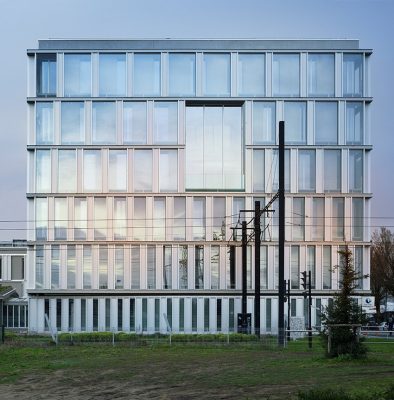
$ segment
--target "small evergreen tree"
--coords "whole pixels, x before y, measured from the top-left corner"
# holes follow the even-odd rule
[[[340,355],[348,355],[355,358],[366,355],[367,350],[362,338],[358,337],[357,332],[357,325],[361,325],[366,322],[366,318],[357,302],[353,297],[355,287],[361,278],[366,277],[356,272],[354,268],[352,253],[347,245],[345,249],[338,252],[341,257],[341,264],[335,268],[339,268],[340,278],[340,291],[329,304],[324,311],[322,315],[322,321],[325,326],[323,333],[323,343],[327,350],[328,357],[337,357]],[[330,335],[330,349],[328,345]],[[336,325],[348,325],[346,326],[334,326]]]

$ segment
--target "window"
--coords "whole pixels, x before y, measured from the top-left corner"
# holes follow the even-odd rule
[[[123,102],[123,142],[127,144],[146,144],[147,140],[147,107],[146,102]]]
[[[265,54],[240,54],[238,56],[238,94],[241,96],[265,96]]]
[[[179,330],[180,332],[184,331],[184,319],[185,313],[184,302],[184,298],[180,298],[179,301]]]
[[[218,246],[211,246],[211,266],[210,264],[211,270],[211,289],[219,289],[219,285],[220,263],[220,247]]]
[[[261,246],[260,251],[260,288],[263,289],[268,289],[268,246]]]
[[[36,144],[52,144],[54,141],[54,131],[53,108],[53,102],[36,102]]]
[[[173,231],[173,240],[185,240],[186,236],[186,199],[183,197],[174,197],[174,208]]]
[[[36,198],[35,203],[35,209],[36,213],[35,215],[36,231],[36,240],[47,240],[48,218],[48,205],[47,198]]]
[[[333,198],[332,201],[332,239],[335,240],[340,240],[340,241],[344,240],[344,198]]]
[[[86,312],[86,299],[81,299],[81,322],[80,320],[81,326],[81,331],[86,331],[86,321],[87,317]]]
[[[203,289],[204,287],[204,247],[199,245],[200,246],[195,246],[195,289]]]
[[[116,144],[116,102],[93,102],[92,107],[92,144]]]
[[[65,97],[91,97],[91,58],[90,54],[64,54],[64,93]]]
[[[267,332],[271,332],[272,326],[271,328],[272,318],[272,299],[268,298],[266,300],[266,305],[265,309],[266,313],[266,330]]]
[[[341,170],[342,172],[341,163],[341,150],[324,150],[324,192],[341,192]]]
[[[153,169],[152,164],[152,150],[134,150],[134,190],[137,192],[148,192],[152,191],[152,173]]]
[[[88,245],[83,245],[83,288],[86,289],[91,289],[92,287],[92,246]]]
[[[126,202],[126,198],[116,197],[114,199],[114,209],[113,214],[114,218],[113,225],[113,232],[115,240],[126,240],[127,236],[127,219]]]
[[[343,97],[363,97],[363,54],[344,54],[343,57]]]
[[[140,289],[140,247],[138,246],[131,246],[131,289]]]
[[[363,104],[359,102],[346,102],[346,144],[350,145],[354,145],[363,144]]]
[[[214,197],[213,200],[212,224],[212,230],[213,240],[225,240],[226,234],[226,223],[225,219],[226,211],[226,197]]]
[[[107,236],[107,199],[103,197],[94,198],[94,240],[106,240]]]
[[[154,209],[153,232],[153,239],[158,241],[165,240],[166,236],[166,200],[163,196],[163,198],[154,197]]]
[[[68,245],[67,248],[67,289],[75,289],[76,285],[76,246],[74,245]]]
[[[24,278],[24,256],[11,256],[11,280],[23,280]]]
[[[197,332],[197,298],[192,298],[192,332]]]
[[[179,289],[187,289],[188,287],[188,247],[186,246],[179,246],[178,251],[178,257],[179,279]]]
[[[160,192],[176,192],[178,188],[178,150],[166,150],[160,149],[160,165],[159,170],[160,178],[159,176],[160,184]]]
[[[264,150],[253,150],[253,191],[256,192],[265,192],[265,157]]]
[[[36,77],[37,87],[37,96],[56,96],[56,86],[57,82],[56,77],[56,65],[57,67],[56,58],[56,54],[37,54],[37,73]]]
[[[290,273],[291,277],[291,289],[299,289],[300,283],[300,247],[298,246],[291,246],[291,266],[290,264],[291,269]]]
[[[101,245],[100,247],[99,245],[99,260],[98,264],[99,280],[99,289],[108,289],[108,250],[107,246],[105,246]]]
[[[285,122],[285,131],[286,143],[291,144],[306,144],[306,102],[285,102],[284,106]]]
[[[44,246],[42,245],[37,245],[36,247],[35,278],[35,288],[38,289],[43,288],[44,284]]]
[[[80,144],[84,143],[85,139],[85,111],[83,102],[61,102],[61,144]]]
[[[206,203],[205,198],[201,197],[194,197],[193,200],[193,240],[205,240],[205,229],[206,209]]]
[[[126,54],[99,54],[99,96],[126,96]]]
[[[276,140],[276,106],[274,102],[253,102],[253,144],[259,145],[260,144],[274,144]]]
[[[315,102],[315,143],[319,145],[332,145],[338,143],[338,108],[337,103],[333,102]]]
[[[312,240],[323,241],[324,239],[324,234],[325,202],[325,198],[312,198],[312,218],[310,221],[311,225],[311,236]]]
[[[161,81],[160,77],[161,67],[160,54],[134,54],[133,84],[133,88],[134,96],[160,96],[160,91]]]
[[[315,192],[316,188],[316,155],[314,150],[299,150],[298,155],[298,192]]]
[[[169,55],[169,96],[195,96],[195,54],[183,54],[173,53]]]
[[[356,283],[356,285],[355,285],[357,289],[362,289],[363,287],[363,247],[361,246],[355,246],[354,251],[354,269],[359,278]]]
[[[77,169],[76,150],[58,150],[58,192],[76,192],[77,188]]]
[[[54,228],[54,240],[67,240],[68,214],[68,205],[67,198],[55,198],[54,201],[55,215]]]
[[[349,150],[349,192],[363,192],[363,150]]]
[[[272,72],[273,78],[273,96],[293,96],[298,97],[300,93],[300,56],[297,54],[273,54],[273,68]]]
[[[127,190],[127,169],[128,171],[127,162],[127,154],[126,150],[109,150],[109,161],[108,182],[108,186],[110,191],[118,191],[118,192]]]
[[[51,150],[36,150],[36,192],[51,192]]]
[[[117,304],[117,318],[118,316],[117,327],[118,331],[122,331],[123,329],[123,299],[118,299]]]
[[[221,332],[222,328],[222,299],[217,299],[216,302],[216,319],[217,323],[216,324],[216,328],[217,332]]]
[[[74,201],[74,240],[86,240],[87,236],[87,202],[86,198],[75,198]]]
[[[242,112],[241,107],[187,107],[186,112],[186,189],[193,189],[238,190],[244,188],[243,175],[243,155]]]
[[[155,246],[147,246],[147,288],[150,289],[155,289],[156,287],[156,250]]]
[[[172,246],[163,246],[163,289],[171,289],[172,287]]]
[[[203,54],[203,96],[230,96],[230,54]]]
[[[133,240],[145,240],[146,217],[146,199],[143,197],[135,197],[134,200],[133,223],[134,221],[133,228]]]
[[[204,298],[204,332],[209,332],[210,310],[210,304],[209,298]]]
[[[58,289],[60,285],[60,246],[58,245],[52,245],[51,248],[51,289]]]
[[[235,266],[236,260],[236,247],[231,245],[229,248],[227,246],[226,255],[227,285],[227,289],[235,289],[236,287],[236,264]]]
[[[298,241],[305,240],[305,198],[301,198],[295,197],[293,200],[293,240]]]
[[[307,246],[307,273],[311,272],[311,280],[310,285],[311,283],[311,288],[314,289],[316,288],[316,251],[315,246]]]
[[[178,112],[178,104],[175,102],[154,102],[154,144],[176,144],[178,141],[178,120],[177,116]]]
[[[98,299],[93,299],[93,311],[92,313],[93,331],[97,331],[98,329],[98,321],[99,317],[98,312]]]
[[[363,205],[364,201],[363,198],[353,198],[352,201],[352,240],[355,241],[362,241],[363,239],[363,230],[364,222],[363,213],[364,215],[363,209]]]
[[[272,175],[272,190],[273,192],[278,191],[279,187],[279,154],[277,149],[273,149],[272,152],[272,165],[273,165],[271,173]],[[286,150],[285,151],[285,192],[289,192],[290,190],[290,150],[288,149]]]
[[[101,155],[101,150],[84,150],[83,155],[83,183],[84,191],[91,192],[100,192],[102,189],[102,178]]]
[[[115,246],[115,289],[123,289],[124,287],[124,247],[122,246]]]
[[[323,262],[322,266],[323,272],[323,289],[331,289],[332,287],[332,282],[331,277],[332,273],[331,264],[331,246],[323,246]]]
[[[322,97],[334,97],[335,79],[335,74],[334,70],[335,66],[334,54],[308,54],[308,92],[309,96]]]

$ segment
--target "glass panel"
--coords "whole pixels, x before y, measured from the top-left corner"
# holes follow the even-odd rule
[[[55,215],[54,228],[54,236],[55,240],[67,240],[68,212],[68,203],[66,198],[55,198],[54,201]]]
[[[37,96],[56,96],[56,54],[37,54],[37,72],[36,76],[37,86]]]
[[[209,332],[210,311],[209,302],[209,298],[204,298],[204,332]]]
[[[188,287],[188,247],[186,246],[179,246],[178,251],[178,257],[179,279],[179,289],[187,289]]]
[[[272,188],[273,192],[278,191],[279,187],[279,161],[278,150],[274,149],[273,149],[272,153],[273,161],[272,160],[273,167],[273,171],[271,172],[272,176]],[[288,192],[290,191],[290,150],[285,150],[285,191]]]
[[[125,96],[126,92],[126,54],[99,54],[99,96]]]
[[[245,209],[245,198],[243,197],[234,197],[233,200],[232,219],[232,223],[235,224],[239,221],[241,222],[246,219],[245,218],[245,213],[239,211]]]
[[[115,289],[123,289],[124,287],[124,247],[122,246],[115,246]]]
[[[363,192],[363,150],[349,150],[349,192]]]
[[[352,201],[352,240],[357,241],[362,241],[363,239],[363,228],[364,224],[363,211],[363,202],[364,202],[363,198],[353,198]]]
[[[36,102],[36,144],[52,144],[54,141],[54,131],[53,108],[53,102]]]
[[[78,96],[91,97],[91,58],[90,54],[64,54],[64,95],[68,97]]]
[[[99,289],[107,289],[108,287],[108,250],[107,246],[99,246],[99,266],[98,264],[99,270]]]
[[[293,144],[306,144],[306,102],[285,102],[284,110],[285,118],[286,143]]]
[[[75,198],[74,201],[74,240],[86,240],[87,236],[87,202],[86,198]]]
[[[146,213],[146,207],[145,198],[141,197],[135,197],[134,200],[133,229],[133,240],[145,240]]]
[[[197,298],[192,298],[192,332],[197,332]]]
[[[173,240],[185,240],[186,236],[186,201],[184,197],[174,197],[174,211],[173,234]]]
[[[100,198],[94,198],[94,240],[106,240],[107,234],[107,215],[106,198],[98,197]]]
[[[220,247],[218,246],[211,246],[211,289],[219,289],[219,284],[220,264]]]
[[[276,106],[274,102],[253,102],[253,144],[274,144],[276,140]]]
[[[323,289],[330,289],[332,288],[331,279],[332,270],[331,269],[331,246],[323,246]]]
[[[160,191],[163,192],[165,191],[170,192],[176,192],[178,188],[178,150],[160,150],[160,165],[159,169],[160,177],[159,176],[160,184]]]
[[[126,198],[120,198],[114,197],[114,215],[113,228],[114,240],[125,240],[127,236],[127,221],[126,202]]]
[[[24,256],[11,256],[11,280],[23,280],[24,278]],[[0,264],[0,268],[1,270],[1,266]]]
[[[324,150],[324,192],[341,192],[341,150]]]
[[[171,289],[172,287],[172,246],[163,246],[163,289]]]
[[[226,198],[222,197],[214,197],[213,200],[212,224],[212,228],[213,240],[225,240],[226,232]]]
[[[291,246],[291,289],[299,289],[300,285],[300,253],[299,249],[300,250],[299,246]]]
[[[260,251],[260,288],[263,289],[268,289],[268,247],[266,246],[261,246]]]
[[[36,289],[43,288],[44,280],[44,246],[40,245],[37,245],[36,247],[35,278],[35,287]]]
[[[165,240],[166,224],[166,205],[165,198],[154,198],[154,209],[153,232],[153,240]]]
[[[85,111],[83,102],[61,102],[61,144],[80,144],[84,143],[85,139]]]
[[[337,103],[333,102],[315,102],[315,144],[325,144],[329,145],[338,143],[338,108]]]
[[[36,198],[35,202],[36,208],[35,222],[36,226],[36,240],[47,240],[48,218],[48,205],[47,198]]]
[[[333,198],[332,201],[332,240],[344,240],[344,198]]]
[[[293,240],[298,241],[305,240],[305,198],[293,198]]]
[[[335,79],[335,63],[334,54],[308,54],[308,90],[309,96],[321,96],[334,97]]]
[[[68,245],[67,248],[67,289],[75,289],[76,281],[76,249],[75,245]]]
[[[90,289],[92,286],[92,246],[88,245],[84,245],[83,248],[83,288],[86,289]]]
[[[204,247],[202,246],[195,246],[195,289],[203,289],[204,287]]]
[[[265,54],[238,54],[238,94],[241,96],[265,96]]]
[[[307,246],[307,270],[308,274],[310,270],[311,274],[311,288],[314,289],[316,288],[316,269],[315,250],[315,246]]]
[[[155,289],[156,287],[156,250],[155,246],[147,246],[147,288],[150,289]]]
[[[36,150],[36,192],[51,192],[51,150]]]
[[[154,144],[176,144],[178,141],[178,120],[177,122],[178,104],[175,102],[154,102]]]
[[[264,150],[254,150],[253,153],[253,191],[256,192],[265,192],[265,163]]]
[[[133,88],[134,96],[160,96],[160,87],[161,83],[160,74],[161,67],[160,58],[160,54],[134,54],[133,84]]]
[[[346,102],[346,144],[355,145],[359,144],[363,144],[363,104],[358,102]]]
[[[312,198],[312,214],[313,216],[311,222],[311,234],[312,240],[324,240],[324,229],[325,207],[325,198]]]
[[[146,102],[123,102],[123,142],[129,144],[146,144],[147,140],[147,107]]]
[[[127,191],[127,150],[109,150],[109,161],[108,186],[110,191]]]
[[[360,54],[343,54],[343,95],[345,97],[347,96],[362,97],[363,93],[363,56]]]
[[[203,54],[203,94],[206,96],[230,96],[230,54]]]
[[[131,289],[140,289],[140,247],[138,246],[131,246]]]
[[[102,191],[102,179],[101,156],[101,150],[84,150],[83,155],[84,163],[83,167],[84,171],[84,180],[83,184],[84,188],[84,191],[97,192]]]
[[[354,251],[354,269],[356,274],[359,278],[356,283],[356,288],[358,289],[362,289],[363,287],[363,276],[362,278],[363,272],[363,247],[361,246],[355,246]]]
[[[201,197],[194,197],[193,200],[193,240],[205,240],[205,221],[206,217],[205,198]]]
[[[298,192],[315,192],[316,188],[316,158],[314,150],[299,150],[298,155]]]
[[[173,54],[169,54],[169,96],[195,96],[195,54],[179,54],[175,53]]]
[[[77,188],[77,173],[76,150],[58,150],[58,192],[76,192]]]
[[[134,150],[134,190],[137,192],[147,192],[152,191],[152,169],[153,171],[152,162],[152,150]]]
[[[92,144],[116,144],[116,102],[92,102]]]
[[[298,97],[300,93],[300,59],[299,54],[273,54],[273,68],[272,72],[273,76],[273,96],[294,96]]]

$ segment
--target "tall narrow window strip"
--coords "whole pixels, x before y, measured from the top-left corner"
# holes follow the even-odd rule
[[[265,155],[264,150],[254,150],[253,153],[253,191],[256,192],[265,192]]]
[[[285,102],[284,106],[284,110],[286,125],[286,143],[291,144],[306,144],[307,125],[306,122],[307,115],[306,104],[305,102]]]
[[[238,96],[265,96],[265,54],[244,54],[240,53],[238,56]]]
[[[147,246],[147,288],[150,289],[155,289],[156,287],[156,250],[155,246]]]
[[[363,150],[349,150],[349,191],[359,193],[363,191],[363,175],[364,177],[363,168]]]
[[[362,198],[353,198],[352,201],[352,240],[355,241],[362,241],[363,239],[364,216],[364,199]]]
[[[178,247],[178,256],[179,276],[179,289],[187,289],[188,287],[188,247],[183,245]]]
[[[74,198],[74,240],[86,240],[87,236],[87,202],[86,198]]]
[[[298,246],[291,246],[291,263],[290,265],[291,269],[290,274],[291,272],[291,288],[294,289],[299,289],[300,283],[300,247]]]
[[[314,150],[299,150],[298,155],[298,190],[301,192],[315,192],[316,188],[316,154]]]
[[[211,246],[211,289],[219,289],[219,282],[220,262],[220,247],[218,246]]]
[[[336,145],[338,142],[338,107],[337,103],[333,102],[315,102],[315,143],[318,145]]]
[[[343,54],[343,69],[342,73],[343,79],[343,97],[363,97],[363,54]]]
[[[94,198],[94,240],[106,240],[107,236],[107,199],[103,197]]]
[[[35,289],[39,289],[44,287],[44,246],[42,245],[37,245],[36,247],[35,260]]]
[[[138,246],[131,246],[131,289],[140,289],[140,247]]]
[[[301,241],[305,240],[305,198],[301,198],[295,197],[293,200],[293,240],[297,241]]]
[[[83,144],[85,141],[85,107],[84,102],[61,102],[61,144]]]
[[[193,240],[205,240],[206,235],[205,231],[206,209],[206,203],[205,198],[201,197],[194,197],[193,200]]]
[[[89,192],[101,192],[102,188],[102,175],[101,154],[101,150],[84,150],[83,155],[83,183],[84,191]]]
[[[51,289],[59,289],[60,285],[60,246],[58,245],[52,245],[51,248]]]
[[[153,233],[153,240],[157,241],[161,241],[165,240],[166,236],[166,198],[159,198],[155,197],[154,200],[154,210]]]
[[[165,150],[161,149],[160,152],[160,165],[159,172],[160,192],[176,192],[178,189],[178,150]]]
[[[64,93],[65,97],[79,97],[83,96],[87,97],[91,96],[92,79],[91,68],[91,54],[64,54]]]
[[[133,224],[133,240],[145,240],[146,234],[146,199],[143,197],[134,197]]]
[[[310,285],[311,283],[311,288],[314,289],[316,288],[316,250],[315,246],[307,246],[307,269],[308,273],[311,272],[311,280]]]
[[[174,207],[173,230],[173,240],[185,240],[186,236],[186,201],[185,197],[174,197]]]
[[[117,191],[119,192],[127,190],[127,169],[128,171],[127,162],[127,154],[126,150],[109,150],[109,167],[108,186],[110,191]]]
[[[344,240],[344,198],[333,198],[332,201],[332,236],[333,240],[337,240],[341,241]]]
[[[153,164],[152,150],[135,150],[134,153],[134,190],[137,192],[148,192],[152,191],[153,169],[152,162]]]
[[[195,246],[195,289],[203,289],[204,287],[204,247],[199,245],[200,246]]]
[[[100,245],[98,251],[99,249],[99,260],[98,264],[99,274],[99,289],[108,289],[108,247],[105,245]]]
[[[124,271],[125,267],[124,263],[125,259],[124,258],[124,246],[115,246],[115,289],[123,289],[124,287]]]
[[[92,144],[116,144],[116,102],[92,102]]]
[[[154,144],[177,144],[178,140],[178,102],[154,102]]]
[[[36,153],[36,192],[40,193],[51,192],[51,150],[37,150]]]
[[[323,262],[322,266],[323,274],[323,289],[331,289],[332,287],[332,272],[331,251],[331,246],[323,246]]]
[[[268,246],[261,246],[260,251],[260,288],[263,289],[268,289]]]
[[[127,237],[127,215],[126,202],[126,198],[114,197],[114,213],[113,228],[114,240],[125,240]]]
[[[163,289],[171,289],[172,287],[172,246],[163,246]]]
[[[324,192],[341,192],[341,174],[342,170],[341,155],[341,150],[331,150],[324,149]]]
[[[36,102],[36,144],[53,144],[54,140],[54,127],[53,106],[53,102]]]
[[[363,118],[363,103],[359,102],[346,102],[346,144],[351,145],[363,145],[363,129],[364,125]]]
[[[37,54],[37,63],[36,74],[37,88],[36,92],[38,97],[56,96],[57,76],[56,70],[57,68],[57,54]]]
[[[35,212],[36,236],[36,240],[47,240],[48,226],[48,202],[47,198],[36,198],[35,203]]]
[[[312,198],[312,219],[310,219],[311,227],[311,236],[312,240],[322,241],[324,240],[325,214],[325,198]]]
[[[75,289],[76,285],[76,246],[74,245],[68,245],[67,248],[67,289]]]
[[[226,235],[226,197],[213,197],[212,227],[213,240],[224,240]]]
[[[77,188],[77,167],[76,150],[58,150],[58,192],[76,192]]]
[[[123,102],[123,142],[126,144],[147,144],[147,102]]]
[[[259,145],[262,144],[274,144],[276,141],[276,106],[274,102],[259,102],[255,101],[253,104],[253,144]]]
[[[86,289],[91,289],[92,287],[92,267],[93,269],[92,260],[92,246],[90,245],[84,245],[83,248],[83,288]]]
[[[54,240],[67,240],[68,216],[68,203],[67,198],[55,198],[54,201],[55,214],[54,229]]]

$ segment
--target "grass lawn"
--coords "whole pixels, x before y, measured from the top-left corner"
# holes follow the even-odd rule
[[[394,381],[394,342],[389,344],[370,344],[371,352],[366,360],[329,360],[324,358],[322,348],[315,343],[312,351],[307,350],[306,343],[293,343],[285,350],[269,350],[256,345],[238,345],[216,347],[212,345],[175,345],[171,347],[162,345],[144,347],[112,346],[107,344],[41,347],[0,346],[0,399],[147,399],[297,399],[297,391],[317,387],[341,387],[354,393],[367,392],[384,388]]]

